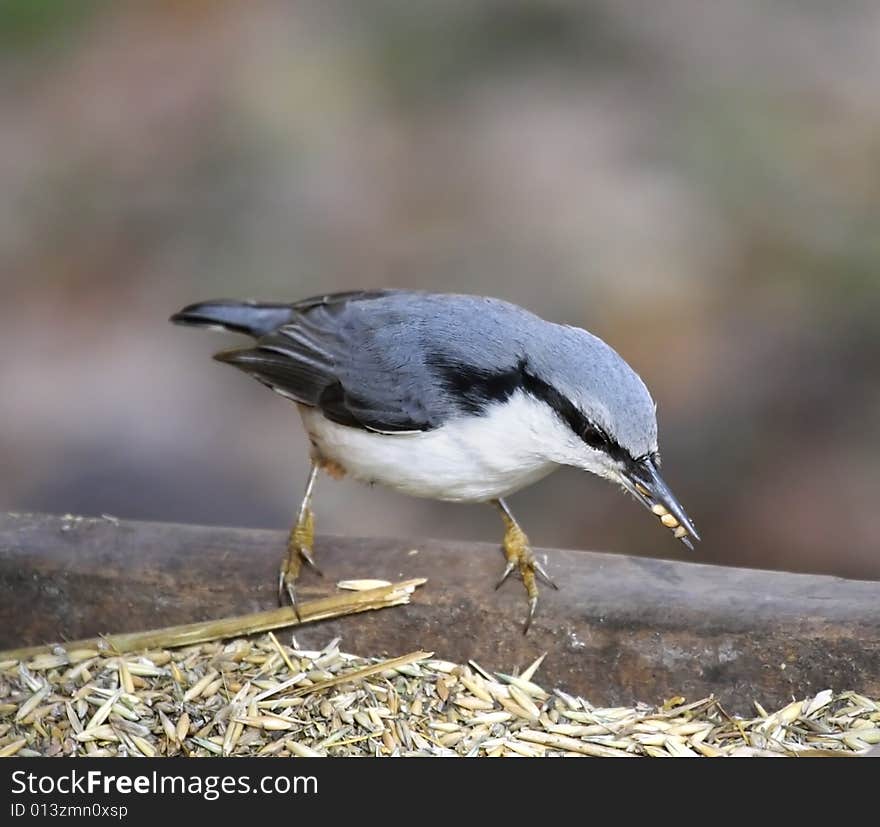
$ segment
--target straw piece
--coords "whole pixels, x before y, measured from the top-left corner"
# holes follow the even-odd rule
[[[321,682],[294,691],[294,695],[303,695],[317,692],[341,683],[352,682],[377,673],[398,668],[402,666],[432,657],[433,653],[418,651],[393,659],[383,661],[341,676]]]
[[[290,606],[247,615],[211,621],[186,624],[142,632],[101,637],[65,643],[65,649],[91,649],[118,654],[156,648],[173,648],[197,644],[212,640],[232,638],[305,623],[409,603],[411,591],[427,582],[425,578],[416,578],[365,591],[344,593],[302,604],[299,608],[300,618]],[[42,645],[0,652],[0,662],[25,660],[51,651],[60,644]]]

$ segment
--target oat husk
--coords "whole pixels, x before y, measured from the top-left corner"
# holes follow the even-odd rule
[[[757,704],[754,718],[731,718],[714,697],[688,703],[677,697],[660,706],[596,707],[587,700],[541,686],[538,671],[541,658],[518,675],[491,672],[474,663],[457,665],[421,651],[390,659],[362,658],[342,652],[336,639],[319,651],[304,651],[288,633],[119,654],[94,647],[67,647],[0,662],[0,756],[225,755],[304,756],[597,756],[602,757],[857,756],[880,742],[880,702],[853,692],[821,692],[769,714]]]

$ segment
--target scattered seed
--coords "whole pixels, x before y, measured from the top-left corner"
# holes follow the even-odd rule
[[[207,673],[194,684],[184,694],[183,699],[185,703],[199,698],[208,686],[216,679],[219,674],[216,669],[210,669]]]
[[[528,667],[524,670],[522,672],[519,676],[521,680],[530,682],[533,677],[543,662],[547,655],[547,652],[545,652],[540,656]]]
[[[24,663],[10,658],[0,662],[0,756],[220,755],[309,756],[399,755],[684,757],[861,755],[880,742],[880,703],[857,693],[823,691],[770,712],[756,702],[754,718],[731,718],[712,697],[689,703],[677,696],[659,706],[600,708],[554,687],[552,696],[537,681],[543,654],[517,676],[489,672],[475,663],[457,664],[420,652],[388,660],[358,658],[340,651],[337,639],[318,651],[306,651],[267,636],[122,656],[113,646],[67,652],[57,647]]]
[[[495,711],[479,713],[473,716],[468,723],[472,725],[505,723],[513,719],[514,716],[509,712],[505,711]]]
[[[509,691],[512,699],[536,721],[540,716],[540,711],[530,697],[521,689],[516,684],[510,684]]]
[[[179,743],[181,743],[185,740],[189,733],[190,727],[190,716],[185,712],[181,714],[176,727],[176,738]]]
[[[31,696],[17,711],[15,717],[15,721],[24,721],[51,692],[51,685],[46,683],[34,692]]]
[[[0,748],[0,757],[10,757],[15,755],[26,745],[27,740],[23,738],[14,741]]]
[[[337,583],[339,589],[355,591],[364,591],[372,589],[390,586],[392,583],[386,580],[374,579],[360,579],[358,580],[344,580]]]
[[[326,754],[318,751],[298,742],[291,740],[286,740],[284,744],[288,751],[299,757],[326,757]]]
[[[119,698],[119,691],[117,690],[105,701],[101,704],[91,718],[86,726],[86,730],[92,730],[100,727],[109,715]]]

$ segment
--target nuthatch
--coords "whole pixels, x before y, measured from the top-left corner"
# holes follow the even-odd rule
[[[517,568],[528,593],[527,630],[537,603],[536,573],[556,587],[535,558],[526,536],[502,499],[564,465],[584,469],[619,484],[655,515],[689,548],[698,536],[692,523],[660,475],[655,405],[643,381],[611,347],[583,329],[548,322],[517,306],[494,298],[390,290],[340,293],[287,304],[219,300],[190,305],[171,317],[173,322],[229,330],[254,337],[254,346],[217,353],[216,359],[233,365],[297,404],[311,443],[312,468],[279,577],[279,595],[287,594],[296,606],[295,584],[303,561],[313,565],[314,520],[310,504],[319,468],[414,495],[448,501],[493,503],[500,511],[506,527],[503,548],[507,562],[499,585]]]

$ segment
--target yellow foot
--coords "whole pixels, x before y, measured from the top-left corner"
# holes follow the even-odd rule
[[[295,586],[304,561],[320,575],[324,576],[314,562],[313,553],[315,515],[307,507],[290,533],[287,546],[287,553],[281,565],[279,573],[278,590],[279,602],[283,602],[286,595],[299,617]]]
[[[524,634],[528,631],[535,613],[538,596],[538,590],[536,582],[536,574],[542,577],[544,581],[554,589],[558,587],[533,555],[528,538],[516,522],[503,514],[506,529],[503,544],[503,549],[507,563],[501,578],[497,584],[496,589],[502,585],[515,568],[519,570],[527,594],[529,610],[523,628]]]

